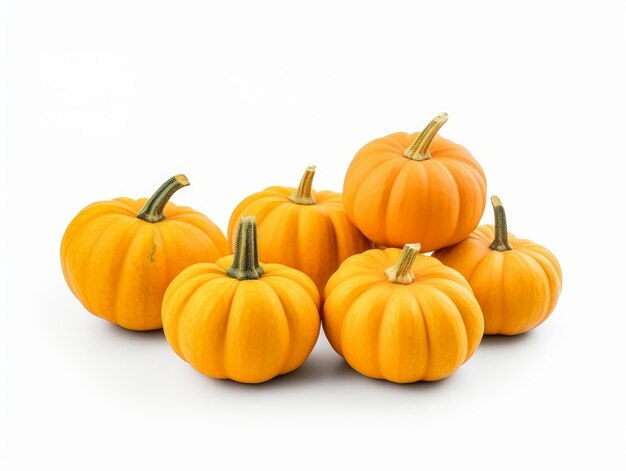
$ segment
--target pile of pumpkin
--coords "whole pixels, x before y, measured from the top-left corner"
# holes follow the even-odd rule
[[[453,373],[474,353],[484,334],[520,335],[542,323],[554,309],[561,287],[562,273],[556,257],[546,248],[508,233],[503,205],[495,195],[492,199],[496,224],[477,227],[486,205],[485,173],[467,149],[437,135],[448,116],[441,113],[418,134],[396,133],[370,142],[358,151],[347,171],[342,194],[311,189],[316,167],[308,167],[297,189],[274,186],[248,196],[235,208],[228,226],[228,242],[218,227],[202,213],[169,202],[171,195],[190,183],[183,174],[169,179],[148,199],[118,198],[88,205],[72,220],[61,242],[61,261],[65,278],[73,293],[91,313],[131,330],[162,329],[173,350],[202,374],[255,384],[292,371],[304,363],[318,339],[320,322],[333,349],[361,374],[401,383],[441,379]]]

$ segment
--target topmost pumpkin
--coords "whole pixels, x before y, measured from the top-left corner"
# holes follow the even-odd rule
[[[352,221],[368,238],[379,244],[389,247],[400,247],[417,240],[421,242],[423,251],[427,252],[456,243],[468,236],[478,225],[486,204],[486,179],[482,168],[467,149],[436,134],[448,119],[447,114],[443,113],[436,117],[420,132],[413,134],[399,132],[371,141],[359,150],[348,169],[344,182],[343,193],[345,210]]]

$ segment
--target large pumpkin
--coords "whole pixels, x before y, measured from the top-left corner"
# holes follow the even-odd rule
[[[316,167],[310,166],[306,170],[297,189],[291,187],[273,186],[245,198],[234,210],[229,222],[228,235],[232,247],[234,247],[238,221],[243,216],[256,216],[259,233],[259,251],[264,261],[279,263],[298,269],[311,277],[321,294],[329,277],[348,256],[362,252],[373,247],[372,243],[352,224],[344,211],[341,194],[328,191],[313,191],[312,184]]]
[[[344,182],[343,193],[345,209],[351,220],[368,238],[381,245],[388,247],[402,247],[407,243],[419,240],[425,252],[456,243],[468,236],[477,226],[484,211],[486,199],[486,180],[482,168],[467,149],[437,135],[438,131],[448,119],[445,113],[438,116],[420,133],[410,134],[399,132],[375,140],[367,144],[358,151],[348,169]]]
[[[170,282],[184,268],[199,261],[213,261],[228,253],[228,244],[220,229],[204,215],[188,207],[174,205],[168,201],[175,191],[190,183],[184,175],[178,175],[166,181],[150,199],[117,198],[112,200],[93,203],[79,212],[66,229],[61,245],[61,264],[66,281],[72,292],[91,313],[131,330],[149,330],[161,328],[161,305],[164,292]]]
[[[529,240],[519,239],[507,231],[505,211],[500,200],[496,195],[491,198],[495,216],[495,225],[484,225],[479,227],[465,240],[453,246],[437,251],[432,255],[447,265],[459,271],[469,282],[481,306],[485,321],[485,333],[512,335],[525,332],[543,323],[555,308],[562,287],[562,273],[558,260],[548,249]]]
[[[480,308],[468,284],[459,273],[445,266],[434,258],[418,254],[420,244],[408,244],[403,248],[373,249],[347,259],[326,285],[323,318],[324,331],[333,348],[356,370],[367,376],[401,383],[438,380],[451,374],[471,356],[480,342],[483,332],[483,320]]]
[[[244,383],[259,383],[298,368],[306,359],[317,341],[320,325],[319,308],[320,298],[314,283],[306,274],[284,265],[258,263],[257,230],[254,217],[243,217],[238,227],[234,256],[222,257],[214,263],[201,263],[190,266],[176,277],[166,291],[162,313],[166,338],[176,353],[203,374],[216,378],[227,378]]]

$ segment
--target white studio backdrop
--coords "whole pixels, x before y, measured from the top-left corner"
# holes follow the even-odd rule
[[[624,165],[626,21],[623,1],[438,2],[290,2],[24,1],[3,2],[2,100],[2,275],[0,469],[160,469],[185,468],[372,469],[541,469],[573,467],[608,470],[626,467],[624,265]],[[369,140],[396,131],[418,131],[441,110],[451,117],[440,134],[467,147],[486,170],[489,195],[499,194],[507,210],[511,232],[550,247],[562,264],[565,286],[552,318],[533,332],[513,338],[487,337],[467,364],[445,381],[401,386],[366,378],[351,370],[330,348],[322,333],[310,360],[297,372],[256,387],[202,377],[173,353],[161,333],[126,332],[88,314],[64,284],[58,254],[62,233],[73,216],[89,202],[121,196],[149,196],[167,177],[184,172],[192,183],[173,199],[205,213],[225,231],[231,211],[244,196],[274,184],[296,186],[306,165],[318,165],[314,188],[341,191],[344,173],[354,153]],[[488,207],[482,222],[493,221]]]

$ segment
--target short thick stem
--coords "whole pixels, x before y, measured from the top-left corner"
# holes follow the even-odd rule
[[[149,199],[141,210],[137,215],[138,218],[151,223],[156,223],[164,219],[165,219],[164,208],[174,193],[181,188],[189,185],[189,181],[185,175],[179,174],[167,180]]]
[[[404,152],[404,156],[413,160],[420,161],[427,160],[431,158],[429,147],[435,136],[443,125],[447,122],[449,116],[445,113],[441,113],[434,118],[424,129],[415,140]]]
[[[502,251],[512,250],[512,246],[509,244],[508,239],[506,216],[504,208],[498,196],[491,196],[491,202],[494,210],[495,224],[495,238],[489,247],[493,250]]]
[[[387,269],[385,272],[390,282],[401,284],[411,284],[415,279],[412,269],[414,263],[419,253],[421,246],[418,242],[413,244],[406,244],[398,260],[394,266]]]
[[[288,197],[292,202],[303,205],[314,205],[316,202],[315,198],[312,195],[312,184],[315,173],[316,167],[314,166],[308,166],[302,178],[297,191],[293,193]]]
[[[260,265],[258,255],[257,231],[256,218],[253,216],[247,216],[241,218],[238,226],[235,245],[233,264],[227,269],[227,275],[238,280],[252,280],[259,279],[264,273],[263,269]]]

